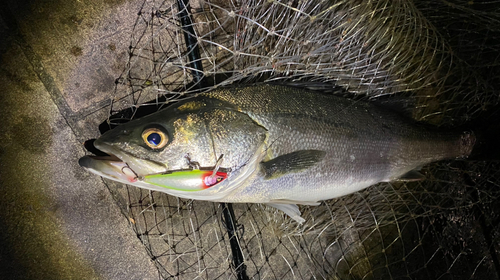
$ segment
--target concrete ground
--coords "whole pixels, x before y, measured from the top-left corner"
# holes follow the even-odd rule
[[[127,57],[127,49],[130,32],[140,1],[114,1],[92,0],[70,1],[57,0],[53,1],[9,1],[0,7],[0,114],[2,122],[0,126],[0,184],[2,191],[0,198],[0,279],[158,279],[158,272],[136,235],[100,178],[84,171],[76,161],[86,153],[82,143],[87,139],[98,136],[98,124],[106,119],[115,77],[119,76]]]

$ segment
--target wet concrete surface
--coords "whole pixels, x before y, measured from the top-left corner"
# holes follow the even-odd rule
[[[108,190],[101,178],[86,172],[77,165],[78,158],[84,155],[83,141],[99,135],[98,124],[106,119],[115,77],[118,77],[126,60],[130,30],[136,17],[138,1],[84,1],[9,1],[0,8],[1,57],[0,64],[0,114],[2,121],[0,128],[0,185],[2,192],[0,199],[0,279],[158,279],[158,272],[140,241]]]

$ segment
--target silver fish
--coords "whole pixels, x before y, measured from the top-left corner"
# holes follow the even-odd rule
[[[428,163],[445,159],[464,158],[470,154],[476,141],[473,133],[461,132],[444,132],[418,124],[395,113],[369,102],[356,101],[331,95],[325,95],[294,87],[261,84],[252,86],[218,89],[174,104],[163,110],[120,126],[102,135],[94,144],[96,148],[110,155],[106,157],[85,156],[79,160],[80,165],[101,176],[131,185],[167,193],[179,197],[210,201],[244,203],[266,203],[281,210],[300,223],[304,221],[296,204],[317,205],[321,201],[346,195],[361,190],[377,183],[398,180],[419,180],[422,176],[416,171]],[[148,183],[143,179],[155,174],[163,174],[192,168],[194,162],[198,167],[228,170],[226,179],[208,188],[190,191]]]

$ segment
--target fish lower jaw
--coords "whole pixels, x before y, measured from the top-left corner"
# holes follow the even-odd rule
[[[150,160],[137,157],[127,152],[108,144],[99,143],[94,146],[104,153],[105,153],[109,156],[89,156],[96,160],[101,160],[107,162],[120,168],[123,175],[127,177],[129,182],[134,182],[134,178],[140,177],[148,175],[167,172],[167,167],[163,164]]]
[[[132,183],[137,181],[138,175],[124,162],[115,157],[111,156],[104,157],[102,156],[97,157],[93,156],[85,156],[79,159],[80,166],[95,174],[106,178],[124,183]]]

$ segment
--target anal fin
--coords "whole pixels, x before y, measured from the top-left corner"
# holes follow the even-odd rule
[[[425,176],[419,172],[415,170],[413,170],[404,174],[398,178],[394,179],[394,181],[408,182],[412,182],[425,180]]]

